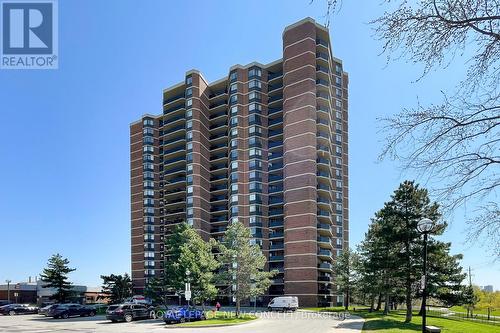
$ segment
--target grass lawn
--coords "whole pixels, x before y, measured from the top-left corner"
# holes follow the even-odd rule
[[[456,312],[467,313],[467,309],[461,306],[454,306],[450,308],[450,310]],[[488,310],[486,309],[474,309],[473,312],[474,316],[476,314],[481,314],[486,315],[488,314]],[[493,309],[495,310],[491,310],[491,315],[494,316],[500,316],[500,309]]]
[[[189,322],[174,325],[177,327],[187,327],[208,326],[215,325],[213,326],[224,325],[231,325],[238,324],[250,321],[257,319],[256,316],[244,313],[240,313],[240,317],[236,317],[234,313],[230,312],[217,312],[207,311],[206,313],[207,319],[199,321]]]
[[[394,311],[385,317],[380,311],[370,313],[365,309],[357,308],[357,312],[350,307],[349,312],[354,315],[360,316],[366,319],[362,332],[383,333],[410,333],[421,332],[421,317],[414,315],[411,323],[404,323],[405,315],[405,311]],[[470,321],[443,318],[441,317],[427,316],[427,325],[437,326],[441,328],[443,333],[500,333],[500,325],[496,325]],[[334,307],[332,308],[307,308],[303,310],[308,310],[324,312],[324,311],[333,312],[343,311],[343,307]]]

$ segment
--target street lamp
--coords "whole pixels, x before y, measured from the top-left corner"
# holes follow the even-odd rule
[[[187,301],[188,309],[191,297],[190,280],[190,275],[191,273],[189,269],[187,269],[185,275],[186,273],[186,282],[187,280],[185,287],[185,297]]]
[[[422,297],[422,333],[426,333],[426,308],[427,286],[427,276],[426,278],[427,270],[427,248],[428,234],[433,231],[434,227],[434,222],[428,218],[424,218],[417,223],[417,229],[420,233],[424,235],[423,261],[423,273],[422,290],[423,288]]]
[[[7,284],[7,294],[8,302],[10,305],[10,286],[11,280],[7,280],[5,281]]]

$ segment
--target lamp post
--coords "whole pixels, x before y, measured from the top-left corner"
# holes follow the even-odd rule
[[[420,233],[424,235],[423,261],[423,262],[422,290],[423,288],[422,295],[422,333],[426,333],[426,308],[427,286],[427,248],[428,234],[433,231],[434,226],[434,222],[428,218],[424,218],[417,223],[417,229]]]
[[[7,296],[8,302],[10,305],[10,286],[11,280],[7,280],[5,281],[7,284]]]
[[[186,282],[187,280],[185,287],[185,297],[187,301],[188,308],[189,308],[191,296],[190,281],[190,275],[191,273],[189,269],[187,269],[185,275],[186,273]]]

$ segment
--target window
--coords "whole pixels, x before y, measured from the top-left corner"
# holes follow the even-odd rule
[[[238,124],[238,119],[237,117],[233,117],[230,122],[231,126],[237,126]]]
[[[153,163],[144,163],[143,166],[143,170],[154,170],[154,166]]]
[[[342,115],[341,112],[337,111],[336,114],[336,118],[338,119],[342,119]]]
[[[186,112],[186,116],[188,119],[192,117],[192,110],[187,110]]]
[[[191,226],[193,226],[194,221],[193,218],[188,218],[187,220],[187,224]]]
[[[154,190],[149,189],[145,189],[147,190],[144,190],[144,196],[154,196]]]
[[[154,126],[154,120],[152,119],[144,119],[143,122],[143,126]]]
[[[193,95],[193,88],[189,87],[191,88],[187,88],[186,91],[186,96],[187,96],[189,97]]]
[[[336,107],[338,108],[342,108],[342,102],[340,100],[336,100],[335,103]]]
[[[144,172],[143,177],[145,179],[154,179],[154,173],[152,172]]]
[[[186,102],[186,107],[191,107],[192,105],[192,99],[190,98],[191,99],[187,99]]]
[[[253,101],[260,100],[260,93],[253,91],[249,93],[248,97],[249,101]]]
[[[231,115],[237,115],[238,111],[238,106],[232,106],[230,110]]]
[[[189,152],[191,152],[193,148],[193,144],[194,143],[191,142],[187,143],[186,147]]]
[[[338,146],[336,146],[336,152],[337,154],[341,154],[342,152],[342,148]]]
[[[229,100],[230,104],[234,104],[238,102],[238,95],[232,95]]]
[[[234,81],[237,80],[238,76],[236,71],[234,71],[230,73],[230,81]]]
[[[150,153],[154,152],[154,148],[155,147],[151,146],[147,145],[149,146],[144,146],[143,148],[143,152],[152,152]]]
[[[230,133],[231,137],[236,137],[238,134],[238,129],[236,128],[232,128],[234,129],[231,129]]]
[[[249,106],[249,113],[255,112],[256,113],[260,113],[261,109],[261,105],[256,103],[251,103]]]
[[[238,206],[235,206],[231,207],[231,215],[237,215],[238,213]]]
[[[186,123],[186,127],[187,129],[191,129],[193,125],[193,121],[192,120],[188,120]]]
[[[251,160],[249,163],[249,170],[261,170],[262,168],[262,161],[258,160]]]
[[[256,88],[260,89],[261,87],[261,82],[257,80],[253,80],[249,82],[248,87],[250,89]]]
[[[231,198],[231,203],[237,203],[238,201],[238,195],[232,195]]]
[[[231,169],[233,170],[237,170],[238,168],[238,162],[236,161],[232,162],[231,163]]]
[[[144,199],[143,204],[144,202],[144,206],[154,206],[154,200],[149,198],[148,199]]]
[[[186,162],[191,163],[193,160],[193,155],[192,153],[188,153],[186,156]]]
[[[231,172],[231,181],[233,182],[237,182],[238,180],[238,174],[237,172],[233,172],[232,174]]]
[[[339,77],[335,77],[335,83],[340,86],[342,85],[342,79]]]
[[[336,130],[341,131],[342,129],[342,125],[340,123],[336,123],[335,128],[336,126]]]
[[[336,95],[337,97],[341,97],[342,96],[342,92],[341,89],[336,88],[335,91],[336,91]]]
[[[343,187],[342,186],[342,181],[341,180],[337,180],[336,182],[336,186],[339,188]]]
[[[188,186],[187,188],[187,192],[188,194],[192,194],[193,192],[193,186]]]
[[[230,159],[233,160],[237,160],[238,158],[238,151],[236,150],[232,150],[234,151],[231,151],[230,155]]]
[[[238,191],[238,184],[232,184],[231,187],[231,192],[235,193],[236,192]]]
[[[191,85],[192,83],[192,77],[190,76],[189,75],[186,79],[186,85]]]
[[[230,144],[231,148],[235,148],[238,146],[238,142],[237,139],[233,139]]]
[[[186,181],[188,185],[194,184],[193,183],[193,177],[194,176],[190,175],[186,177]]]
[[[340,134],[336,134],[336,141],[338,142],[342,142],[342,136]]]
[[[231,219],[231,223],[238,223],[238,217],[232,217]]]
[[[188,197],[186,201],[188,207],[191,207],[192,206],[194,201],[193,197]]]
[[[261,192],[262,190],[262,184],[257,182],[250,182],[249,185],[249,190],[252,192]]]
[[[254,68],[250,69],[248,73],[249,78],[254,77],[261,77],[261,70],[262,69],[254,67],[256,68]]]
[[[154,214],[154,208],[152,207],[145,207],[144,209],[144,213],[147,214]]]
[[[342,163],[342,159],[338,157],[336,159],[336,163],[337,165],[341,165]]]
[[[154,142],[154,138],[150,136],[147,136],[143,138],[143,143],[148,144],[153,144]]]
[[[341,211],[342,209],[342,204],[338,203],[336,205],[336,209],[337,211]]]
[[[260,127],[256,126],[252,126],[250,127],[249,128],[249,132],[250,134],[254,134],[255,133],[260,134],[262,133],[262,129]]]
[[[193,166],[194,165],[190,164],[188,165],[187,166],[187,173],[192,173],[193,171]]]
[[[186,137],[187,140],[192,140],[193,136],[193,133],[191,132],[187,132]]]
[[[261,124],[261,119],[260,115],[252,114],[250,114],[248,118],[249,120],[249,124]]]
[[[154,129],[149,127],[145,127],[143,130],[143,134],[146,135],[153,135],[154,133]]]
[[[143,161],[152,162],[154,161],[154,159],[153,155],[147,154],[143,156]]]
[[[342,67],[340,65],[336,64],[335,67],[335,69],[337,73],[341,73],[342,71]]]
[[[236,92],[237,90],[237,83],[234,83],[230,85],[230,92],[233,93],[231,92]]]
[[[253,149],[249,149],[249,156],[250,158],[255,157],[260,157],[262,156],[262,152],[261,149],[255,148],[251,148]]]
[[[194,210],[193,208],[189,208],[185,211],[187,212],[187,217],[193,217]]]

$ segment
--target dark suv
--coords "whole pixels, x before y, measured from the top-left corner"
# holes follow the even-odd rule
[[[64,319],[75,316],[95,316],[96,312],[95,308],[91,307],[84,306],[79,304],[58,304],[58,305],[48,310],[47,316],[55,318],[62,318]]]
[[[26,314],[31,314],[39,312],[37,307],[33,307],[26,304],[8,304],[10,305],[5,305],[0,307],[0,314],[7,315]]]
[[[122,321],[129,322],[140,319],[150,319],[150,310],[147,306],[140,304],[120,304],[118,305],[113,305],[109,306],[106,312],[106,318],[114,322]]]

